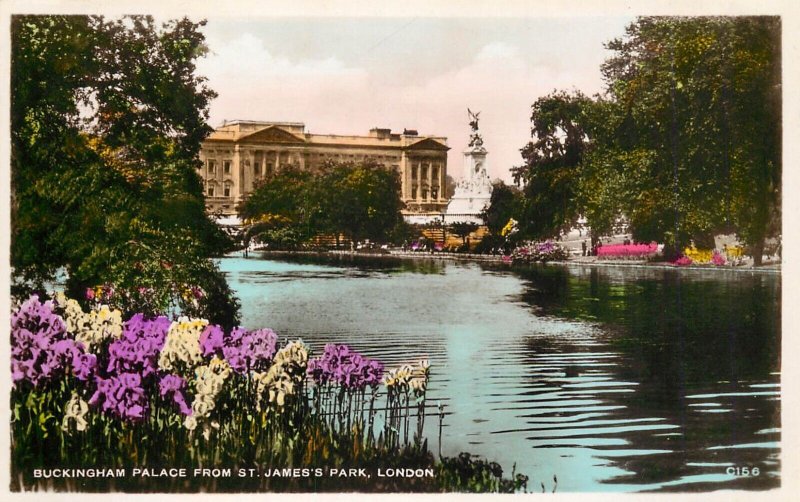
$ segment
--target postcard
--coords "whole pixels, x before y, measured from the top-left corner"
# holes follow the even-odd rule
[[[283,6],[238,2],[223,6],[149,3],[13,2],[3,5],[5,119],[3,123],[3,260],[8,266],[2,298],[6,373],[0,485],[10,499],[67,499],[96,496],[372,497],[399,494],[449,498],[469,494],[598,498],[656,493],[679,498],[785,498],[794,484],[791,338],[796,233],[792,227],[796,122],[796,12],[787,4],[695,6],[628,3],[534,2],[331,6],[322,1]]]

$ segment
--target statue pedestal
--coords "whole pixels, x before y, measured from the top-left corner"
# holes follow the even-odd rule
[[[443,219],[446,224],[463,221],[484,224],[480,214],[489,204],[493,187],[486,170],[486,158],[488,151],[481,145],[476,145],[464,151],[464,176],[457,184],[455,193],[449,202]]]

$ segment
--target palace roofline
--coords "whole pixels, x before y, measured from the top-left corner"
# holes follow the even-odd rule
[[[442,145],[443,148],[450,149],[447,145],[447,138],[442,136],[428,136],[418,134],[416,130],[406,129],[401,133],[392,133],[390,129],[373,127],[367,135],[319,134],[310,133],[305,130],[305,124],[301,122],[285,122],[244,120],[225,120],[222,125],[214,129],[204,141],[247,142],[248,138],[262,131],[266,131],[271,128],[277,128],[293,136],[298,140],[308,143],[331,146],[369,146],[376,147],[405,148],[428,140],[432,140]],[[295,141],[288,137],[289,142]]]

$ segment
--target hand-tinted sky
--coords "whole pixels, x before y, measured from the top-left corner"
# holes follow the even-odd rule
[[[430,18],[236,18],[211,16],[205,30],[211,54],[197,65],[220,96],[211,105],[211,124],[215,126],[227,119],[242,119],[304,122],[311,133],[366,134],[371,127],[390,127],[396,131],[416,128],[420,133],[446,136],[451,149],[447,170],[456,179],[461,176],[461,153],[467,145],[469,132],[467,107],[481,112],[480,126],[489,154],[489,175],[510,180],[509,168],[522,162],[518,151],[530,138],[530,106],[537,98],[557,89],[577,89],[591,95],[604,89],[599,67],[608,55],[603,43],[621,35],[632,17]]]

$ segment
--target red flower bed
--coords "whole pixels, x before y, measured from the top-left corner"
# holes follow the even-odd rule
[[[604,245],[597,248],[597,256],[603,258],[645,258],[658,252],[658,247],[657,243],[653,242],[649,244],[624,244]]]

